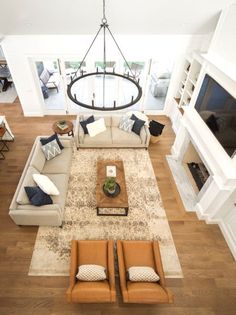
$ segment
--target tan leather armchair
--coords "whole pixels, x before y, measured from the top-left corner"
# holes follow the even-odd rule
[[[119,269],[120,283],[124,303],[148,303],[152,304],[161,303],[173,303],[173,296],[170,290],[165,287],[165,281],[161,258],[160,254],[159,245],[157,241],[117,241],[117,249]],[[132,282],[126,279],[127,269],[133,266],[148,266],[153,268],[159,276],[160,280],[154,283],[146,282]]]
[[[103,240],[99,241],[82,241],[72,240],[71,249],[70,281],[70,285],[67,291],[67,298],[68,302],[81,303],[96,303],[115,302],[116,300],[115,282],[114,261],[114,242],[110,240],[108,241]],[[108,279],[103,281],[91,282],[79,281],[76,277],[78,270],[78,266],[85,264],[95,264],[104,266],[106,269],[107,277]]]

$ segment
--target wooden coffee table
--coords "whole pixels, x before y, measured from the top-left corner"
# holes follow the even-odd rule
[[[125,180],[125,175],[124,170],[123,161],[119,160],[101,160],[97,162],[97,180],[96,191],[97,211],[97,215],[102,216],[127,216],[129,207],[128,203],[128,199]],[[112,166],[116,166],[116,181],[120,186],[120,193],[115,197],[109,197],[104,193],[103,188],[104,183],[106,178],[106,166]],[[124,208],[126,212],[122,213],[117,212],[113,213],[101,213],[99,208]]]

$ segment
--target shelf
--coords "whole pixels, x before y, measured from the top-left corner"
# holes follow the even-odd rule
[[[182,107],[178,107],[179,110],[182,116],[184,113],[184,111]]]
[[[180,102],[180,98],[176,97],[174,97],[175,101],[179,104]]]
[[[187,90],[186,91],[190,98],[192,97],[192,93],[194,92]]]
[[[197,81],[195,81],[189,78],[189,80],[194,87],[195,87]]]

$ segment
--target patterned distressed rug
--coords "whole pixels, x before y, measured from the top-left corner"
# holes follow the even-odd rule
[[[65,276],[69,274],[70,247],[70,239],[103,239],[150,240],[158,240],[160,243],[160,247],[165,275],[171,278],[178,277],[182,277],[182,272],[165,211],[163,207],[149,155],[145,149],[83,149],[74,152],[64,217],[64,221],[63,228],[57,227],[39,227],[30,267],[29,271],[29,275],[41,276]],[[103,216],[97,216],[96,211],[96,199],[95,195],[96,179],[96,162],[100,159],[121,159],[124,163],[126,182],[129,204],[129,212],[127,217]]]

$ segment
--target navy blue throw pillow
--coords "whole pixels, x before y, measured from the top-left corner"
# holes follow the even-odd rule
[[[64,147],[60,141],[57,134],[56,133],[51,136],[47,138],[41,138],[40,141],[42,145],[44,145],[54,140],[56,140],[61,150],[65,148]]]
[[[34,187],[31,187],[28,186],[24,187],[25,190],[30,202],[35,206],[40,206],[44,205],[53,204],[53,202],[50,196],[42,191],[38,186]]]
[[[156,121],[152,120],[151,122],[150,120],[149,126],[149,130],[151,135],[154,136],[158,136],[162,134],[163,128],[166,126]]]
[[[84,134],[88,134],[87,125],[87,124],[91,123],[95,121],[93,114],[92,116],[88,117],[86,120],[80,121],[80,123],[83,129],[84,133]]]
[[[132,131],[138,135],[140,135],[140,132],[145,123],[146,122],[138,118],[133,114],[132,115],[130,118],[131,119],[135,121],[135,122],[132,128]]]

